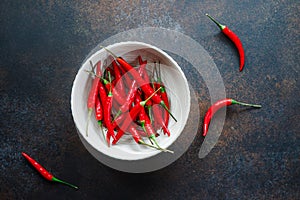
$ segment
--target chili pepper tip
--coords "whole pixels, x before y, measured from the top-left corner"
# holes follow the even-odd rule
[[[117,56],[111,51],[104,46],[99,45],[101,46],[100,47],[104,49],[109,53],[116,59],[119,57]]]
[[[142,145],[148,146],[149,147],[154,148],[158,150],[160,150],[164,152],[168,152],[173,154],[174,152],[170,150],[161,148],[159,147],[154,146],[144,142],[145,141],[139,140],[138,143]]]
[[[53,177],[52,180],[53,181],[64,184],[73,188],[77,190],[80,188],[76,186],[67,182],[61,180],[55,177]]]
[[[232,100],[232,104],[236,104],[244,106],[248,106],[256,108],[261,108],[262,106],[261,105],[253,104],[246,103],[237,101],[233,99]]]

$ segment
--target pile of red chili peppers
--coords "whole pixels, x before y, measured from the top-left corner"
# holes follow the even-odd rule
[[[88,137],[88,128],[90,119],[93,111],[100,127],[103,135],[108,145],[115,144],[126,134],[131,135],[136,143],[157,149],[166,152],[172,152],[159,146],[155,138],[159,136],[158,132],[161,128],[165,135],[170,136],[170,132],[168,127],[170,116],[176,121],[176,118],[170,113],[170,102],[163,82],[162,81],[160,71],[160,63],[153,63],[151,75],[150,77],[147,66],[147,60],[143,60],[141,56],[138,56],[136,62],[138,66],[133,66],[124,59],[115,55],[109,50],[104,47],[111,55],[107,59],[109,65],[102,65],[101,60],[94,65],[91,63],[92,70],[88,71],[93,76],[91,89],[90,89],[87,102],[88,114],[88,119],[86,127],[86,134]],[[151,143],[145,143],[144,138],[148,138]],[[105,136],[103,128],[107,130]],[[104,69],[103,73],[101,69]]]

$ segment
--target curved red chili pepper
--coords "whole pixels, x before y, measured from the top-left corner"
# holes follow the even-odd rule
[[[205,15],[210,18],[221,30],[235,45],[238,51],[239,55],[240,64],[239,69],[241,72],[243,69],[245,60],[245,56],[243,47],[242,43],[237,35],[231,30],[226,26],[221,24],[214,19],[214,18],[207,14]]]
[[[161,114],[160,109],[158,106],[154,106],[152,107],[155,121],[157,121],[157,122],[160,127],[162,127],[164,133],[168,135],[169,136],[170,136],[170,132],[163,119]]]
[[[164,101],[168,109],[170,109],[170,104],[167,93],[164,86],[162,84],[161,89],[161,97]],[[169,121],[169,113],[166,111],[165,110],[164,117],[164,122],[166,127],[168,127]]]
[[[96,99],[98,94],[98,89],[100,80],[99,76],[100,77],[102,72],[101,71],[101,61],[99,61],[96,65],[96,75],[92,83],[92,86],[89,92],[87,104],[88,110],[88,117],[86,127],[86,136],[88,136],[88,129],[89,123],[93,109],[95,108]]]
[[[167,108],[170,109],[170,104],[167,93],[165,89],[165,87],[163,83],[162,82],[161,76],[160,61],[158,64],[158,70],[156,67],[156,62],[155,65],[154,72],[156,72],[157,80],[158,81],[153,83],[155,89],[156,88],[161,87],[160,93],[159,94],[164,102],[165,102]],[[169,114],[165,109],[165,112],[163,116],[165,128],[163,128],[163,130],[165,134],[167,133],[168,135],[169,130],[166,130],[167,126],[168,128],[169,120]]]
[[[157,147],[161,148],[158,144],[156,140],[156,138],[159,134],[155,131],[151,123],[151,121],[146,112],[144,108],[146,107],[142,108],[139,114],[139,118],[143,129],[146,134],[146,135],[149,139],[152,145],[152,140],[156,145]],[[140,95],[137,95],[135,101],[135,103],[138,103],[142,101]]]
[[[211,119],[216,112],[221,108],[227,106],[235,104],[246,106],[249,106],[257,108],[261,108],[261,105],[249,104],[241,102],[239,102],[233,99],[225,98],[226,99],[222,99],[216,102],[210,107],[206,113],[204,118],[203,131],[203,136],[207,136],[206,135],[208,131],[209,126]]]
[[[61,183],[69,186],[73,188],[78,189],[78,187],[76,186],[61,180],[55,177],[42,166],[38,163],[32,158],[27,154],[24,152],[22,152],[22,155],[42,176],[49,181],[52,181]]]
[[[104,122],[107,128],[107,132],[106,139],[109,147],[110,145],[110,137],[114,137],[112,138],[115,139],[114,130],[111,123],[111,116],[112,102],[113,96],[111,92],[109,92],[107,96],[104,108]]]
[[[160,134],[156,133],[156,132],[153,127],[151,123],[150,119],[146,113],[144,108],[144,113],[142,110],[141,114],[144,115],[143,117],[145,121],[144,127],[145,125],[145,131],[150,139],[154,142],[157,147],[161,148],[158,144],[156,140],[156,137]]]
[[[114,128],[112,126],[111,118],[112,102],[113,98],[112,87],[110,73],[109,74],[109,82],[111,87],[110,88],[108,92],[108,94],[106,98],[106,102],[104,104],[104,121],[107,128],[107,133],[106,138],[108,145],[109,147],[110,145],[110,137],[113,137],[114,140],[116,138],[114,134]]]
[[[145,134],[141,135],[143,136],[147,136],[149,140],[151,143],[152,144],[153,144],[151,138],[152,137],[151,134],[149,134],[145,127],[146,122],[147,114],[145,110],[145,107],[143,107],[140,111],[138,116],[140,124]],[[141,101],[142,103],[141,93],[139,89],[139,94],[138,92],[134,101],[135,104],[140,104]],[[147,103],[146,104],[147,106]],[[149,118],[148,119],[149,121]]]

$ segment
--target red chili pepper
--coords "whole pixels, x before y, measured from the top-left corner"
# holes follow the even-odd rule
[[[153,144],[151,138],[151,137],[147,131],[145,127],[146,119],[147,115],[145,109],[145,107],[143,107],[140,111],[138,117],[139,118],[139,122],[143,130],[146,134],[146,135],[151,143],[152,144]],[[136,97],[134,101],[135,104],[140,104],[141,101],[142,103],[142,100],[140,92],[136,95]]]
[[[164,86],[162,84],[161,89],[161,97],[164,101],[168,109],[170,109],[170,104],[167,93]],[[169,113],[167,112],[165,112],[164,117],[164,122],[166,127],[168,127],[169,121]]]
[[[165,103],[168,109],[170,109],[170,105],[166,90],[165,89],[163,82],[162,84],[161,76],[160,61],[159,64],[158,69],[157,71],[156,64],[155,62],[155,67],[153,72],[156,72],[157,80],[157,82],[153,82],[154,88],[161,87],[160,95],[162,99]],[[159,120],[162,120],[162,122],[155,120],[158,121],[164,132],[166,134],[169,136],[170,136],[170,131],[168,130],[169,116],[168,112],[166,112],[165,111],[164,116],[163,120],[161,116],[158,116]],[[158,112],[160,111],[159,108],[155,108],[156,115],[160,115]]]
[[[28,162],[40,173],[43,177],[49,181],[58,182],[69,186],[73,188],[78,189],[78,187],[76,186],[61,180],[55,177],[50,173],[43,167],[32,158],[28,155],[26,153],[22,152],[23,157],[25,157]]]
[[[103,109],[101,104],[100,97],[97,95],[95,106],[95,117],[99,124],[100,125],[102,124],[103,114]]]
[[[203,136],[207,136],[206,135],[208,131],[209,126],[211,119],[216,112],[221,108],[227,106],[235,104],[246,106],[249,106],[257,108],[261,108],[261,105],[249,104],[241,102],[239,102],[233,99],[226,98],[221,100],[220,100],[214,103],[208,110],[205,115],[204,119],[203,132]]]
[[[161,148],[158,144],[156,140],[156,137],[160,134],[156,133],[156,132],[153,127],[151,123],[150,119],[146,113],[144,109],[144,113],[141,113],[141,115],[145,115],[143,117],[145,121],[145,125],[144,123],[146,133],[150,136],[147,136],[155,143],[157,147]]]
[[[106,98],[106,100],[104,108],[104,122],[107,128],[107,132],[106,139],[109,147],[110,145],[110,137],[113,137],[114,140],[116,138],[114,134],[114,130],[112,126],[111,119],[112,100],[113,98],[112,89],[111,87]],[[109,76],[110,78],[110,74],[109,72]],[[111,82],[111,77],[110,80]],[[111,83],[110,85],[112,85]]]
[[[237,35],[231,30],[226,26],[221,24],[214,19],[214,18],[207,14],[205,15],[210,18],[221,30],[235,45],[238,51],[240,59],[240,63],[239,70],[242,71],[244,66],[245,59],[244,50],[242,44],[242,43]]]
[[[101,102],[100,97],[101,96],[97,95],[95,107],[95,117],[98,123],[98,126],[99,124],[104,140],[105,138],[105,136],[103,130],[103,121],[102,123],[103,117],[103,106]]]
[[[99,84],[99,88],[98,88],[100,100],[101,102],[101,104],[103,108],[102,111],[103,109],[103,116],[104,114],[104,105],[106,101],[107,94],[104,86],[100,80]],[[104,119],[102,122],[105,127],[105,124]]]
[[[114,59],[112,62],[113,69],[115,74],[115,79],[116,85],[121,96],[125,96],[125,87],[123,82],[121,73],[118,65]]]
[[[92,84],[92,86],[89,92],[87,104],[88,110],[88,118],[86,126],[86,136],[88,136],[88,129],[89,123],[93,109],[95,108],[95,104],[98,93],[98,90],[100,79],[99,77],[101,76],[101,61],[99,61],[96,65],[96,74]]]
[[[152,108],[155,121],[157,122],[160,127],[162,127],[164,133],[168,135],[169,136],[170,136],[170,132],[163,119],[161,114],[160,109],[158,106],[153,106]]]
[[[148,96],[150,96],[154,93],[154,89],[150,86],[149,82],[146,82],[140,75],[130,64],[120,57],[118,57],[115,55],[109,50],[104,47],[109,53],[115,57],[116,61],[127,71],[132,75],[145,94]],[[152,98],[152,101],[157,104],[160,104],[163,108],[167,110],[173,119],[177,122],[176,118],[175,118],[166,106],[164,101],[162,100],[158,94],[154,94]]]
[[[143,61],[141,56],[138,57],[138,58],[140,66],[139,72],[140,76],[144,79],[147,84],[148,82],[150,86],[151,83],[150,78],[149,78],[146,67],[147,63],[147,60]],[[152,100],[149,100],[146,105],[147,106],[152,106],[153,104]],[[148,98],[148,95],[145,95],[145,98]],[[159,96],[159,92],[158,90],[158,94]],[[156,90],[158,88],[157,86]],[[154,90],[156,89],[154,88],[153,88]]]

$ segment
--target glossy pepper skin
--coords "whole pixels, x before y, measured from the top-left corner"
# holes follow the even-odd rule
[[[102,107],[99,95],[98,96],[96,99],[95,106],[95,117],[98,122],[101,122],[103,118],[103,107]]]
[[[92,86],[89,92],[87,103],[88,113],[88,118],[86,126],[86,136],[88,136],[88,128],[90,119],[92,112],[95,108],[96,101],[98,93],[98,89],[100,81],[100,77],[102,73],[101,70],[101,61],[99,61],[96,65],[96,75],[94,79],[93,78]]]
[[[239,55],[239,60],[240,64],[239,66],[239,70],[242,71],[244,66],[245,60],[245,55],[243,46],[241,41],[237,35],[230,29],[226,26],[221,24],[214,19],[214,18],[207,14],[205,15],[210,18],[220,29],[235,45],[238,51]]]
[[[210,122],[214,114],[220,109],[224,107],[229,106],[235,104],[246,106],[254,107],[257,108],[261,108],[261,105],[250,104],[236,101],[236,100],[228,98],[224,98],[214,103],[207,111],[204,118],[203,129],[203,136],[206,136],[207,134]]]
[[[76,186],[61,180],[55,177],[42,166],[36,161],[27,154],[24,152],[22,152],[22,156],[39,172],[46,180],[51,181],[58,182],[69,186],[75,189],[78,189],[78,187]]]

